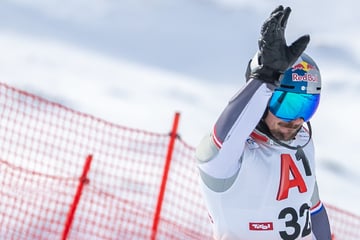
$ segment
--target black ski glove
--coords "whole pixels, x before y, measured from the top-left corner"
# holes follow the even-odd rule
[[[310,35],[304,35],[298,39],[289,46],[287,46],[284,34],[288,18],[290,14],[291,10],[288,6],[284,9],[281,5],[273,11],[268,19],[264,23],[262,27],[260,39],[258,40],[259,50],[257,54],[257,63],[254,64],[258,66],[252,69],[248,66],[247,74],[249,78],[256,78],[265,82],[277,85],[279,78],[283,72],[293,65],[298,58],[302,54],[310,40]]]

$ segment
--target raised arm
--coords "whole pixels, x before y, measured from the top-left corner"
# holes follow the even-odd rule
[[[266,109],[267,103],[281,75],[288,67],[292,65],[305,49],[310,39],[308,35],[302,36],[289,46],[286,43],[284,34],[288,18],[291,11],[290,8],[284,8],[279,5],[272,13],[262,26],[260,38],[258,42],[259,46],[259,50],[251,62],[248,74],[250,79],[247,83],[230,101],[221,114],[216,122],[213,131],[202,140],[197,149],[196,156],[199,162],[200,169],[213,177],[224,178],[230,177],[238,171],[239,167],[239,160],[242,154],[245,142],[250,134],[256,126]]]

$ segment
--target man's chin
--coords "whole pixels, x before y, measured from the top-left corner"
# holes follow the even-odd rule
[[[283,141],[289,141],[294,139],[296,135],[296,134],[287,135],[282,133],[277,133],[272,135],[278,140]]]

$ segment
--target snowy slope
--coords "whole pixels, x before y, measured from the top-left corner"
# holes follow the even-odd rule
[[[256,50],[256,42],[261,24],[270,11],[281,2],[261,0],[256,1],[234,0],[124,0],[120,1],[110,0],[73,1],[69,0],[2,0],[0,4],[0,81],[10,84],[74,108],[123,125],[160,132],[169,131],[174,111],[181,111],[180,133],[183,139],[193,145],[209,130],[229,98],[244,84],[243,73],[247,62]],[[360,59],[360,30],[357,26],[360,16],[355,12],[360,4],[354,0],[347,0],[327,4],[304,0],[291,3],[293,12],[289,19],[287,35],[290,42],[303,34],[310,33],[312,39],[307,51],[317,61],[323,75],[323,93],[319,110],[313,120],[314,139],[317,146],[318,166],[318,176],[323,200],[359,214],[360,184],[359,137],[358,120],[360,116],[359,98],[360,86],[359,71]]]

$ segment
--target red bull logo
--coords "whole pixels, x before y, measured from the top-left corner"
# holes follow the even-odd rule
[[[313,82],[317,82],[318,80],[318,79],[317,75],[312,74],[308,73],[303,74],[305,75],[300,75],[296,73],[293,73],[292,76],[292,81],[300,81]]]
[[[293,72],[297,70],[302,70],[306,72],[308,72],[308,71],[316,69],[316,67],[304,61],[303,61],[298,64],[292,67],[292,70]]]
[[[316,70],[316,67],[306,62],[303,61],[299,63],[292,67],[292,81],[302,81],[313,82],[317,82],[318,80],[318,76],[315,74],[307,73],[311,70]],[[304,74],[295,73],[293,72],[297,70],[301,70],[305,72]]]

